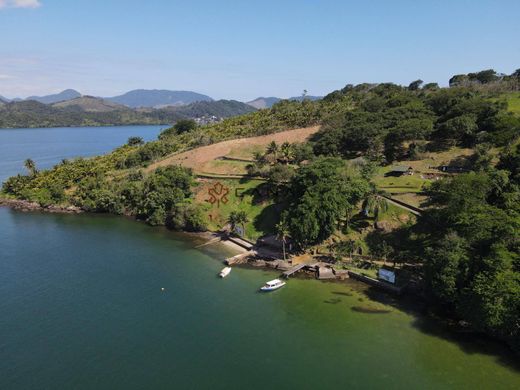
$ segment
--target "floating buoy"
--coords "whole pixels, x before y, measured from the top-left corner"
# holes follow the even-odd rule
[[[163,287],[162,286],[161,291],[164,291],[166,289]]]

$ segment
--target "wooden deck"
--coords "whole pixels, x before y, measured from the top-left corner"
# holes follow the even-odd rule
[[[301,270],[307,267],[312,267],[316,265],[316,263],[314,262],[305,262],[295,265],[286,271],[282,273],[282,275],[283,277],[288,278],[292,275]]]

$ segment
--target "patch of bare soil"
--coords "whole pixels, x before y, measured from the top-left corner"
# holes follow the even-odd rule
[[[285,131],[258,137],[242,138],[225,141],[210,145],[201,147],[169,156],[162,160],[152,164],[146,168],[146,171],[152,171],[161,166],[180,165],[191,168],[196,172],[200,172],[202,167],[209,162],[222,157],[229,155],[233,150],[243,148],[249,148],[252,146],[266,146],[271,142],[281,143],[285,142],[294,143],[303,142],[319,130],[320,126],[312,126],[314,127],[303,128]]]

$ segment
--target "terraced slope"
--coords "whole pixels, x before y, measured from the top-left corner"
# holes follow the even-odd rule
[[[214,172],[206,170],[212,162],[223,157],[242,157],[251,156],[255,149],[263,148],[273,141],[277,143],[290,142],[290,143],[303,142],[319,130],[320,126],[310,127],[290,130],[262,136],[229,140],[168,156],[162,160],[152,164],[146,168],[146,171],[152,171],[161,166],[176,165],[182,165],[186,167],[191,168],[197,173],[215,173],[224,174],[227,172]],[[232,174],[237,172],[228,172]]]

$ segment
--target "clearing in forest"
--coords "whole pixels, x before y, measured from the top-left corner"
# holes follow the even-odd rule
[[[161,166],[180,165],[193,169],[195,173],[238,174],[245,173],[245,166],[247,162],[230,161],[226,162],[223,161],[215,163],[224,157],[252,160],[252,155],[255,151],[262,150],[271,142],[274,141],[279,144],[284,142],[295,143],[300,143],[305,141],[319,130],[320,126],[315,126],[311,127],[294,129],[262,136],[235,139],[221,142],[210,145],[171,155],[147,167],[146,171],[152,171]]]

